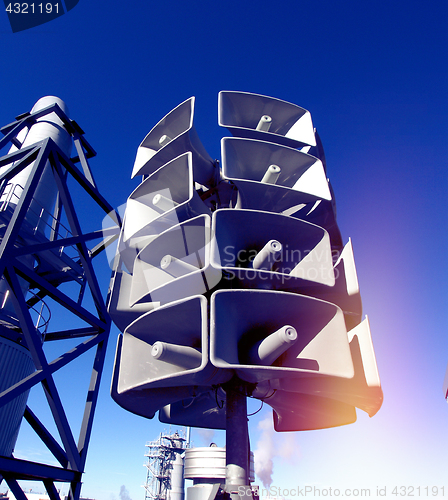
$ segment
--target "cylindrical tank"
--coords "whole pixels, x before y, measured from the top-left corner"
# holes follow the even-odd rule
[[[206,500],[212,491],[213,485],[219,483],[224,484],[226,481],[226,447],[209,446],[211,447],[202,447],[186,449],[184,463],[184,478],[193,480],[194,486],[187,488],[187,500]],[[255,481],[254,460],[254,456],[252,451],[250,454],[250,463],[249,482]]]
[[[7,389],[34,371],[34,365],[29,352],[27,349],[7,339],[0,337],[0,393]],[[28,395],[28,391],[26,391],[12,401],[8,403],[4,406],[0,407],[0,456],[4,456],[9,457],[13,451],[25,409]]]
[[[176,458],[172,464],[171,481],[170,496],[170,500],[184,500],[184,462],[182,457],[180,453],[176,453]]]
[[[185,479],[192,479],[195,484],[203,482],[212,483],[225,481],[226,475],[226,449],[223,447],[210,446],[212,447],[204,447],[190,448],[186,450],[185,454],[184,475]]]
[[[51,224],[50,220],[56,200],[57,188],[49,161],[47,162],[39,183],[34,193],[33,198],[21,229],[21,236],[27,241],[36,233],[43,235],[48,232]],[[66,155],[70,157],[72,146],[72,140],[71,136],[64,127],[63,123],[56,113],[52,112],[40,118],[28,129],[23,129],[17,137],[22,144],[21,149],[37,143],[50,137]],[[32,163],[11,179],[6,186],[0,199],[0,209],[3,221],[7,222],[19,200],[29,177],[34,163]],[[16,328],[16,314],[9,295],[9,289],[4,280],[0,279],[0,319]],[[53,96],[47,96],[38,100],[32,109],[31,113],[37,112],[55,103],[68,115],[68,108],[62,100]],[[28,267],[34,267],[34,257],[26,256],[21,259]],[[28,289],[28,283],[20,277],[19,280],[24,296]],[[4,173],[12,165],[7,165],[0,168],[0,174]],[[13,145],[9,152],[17,151],[17,147]]]
[[[33,201],[25,219],[40,232],[45,232],[45,224],[52,212],[55,201],[57,189],[49,163],[47,162],[40,182],[33,196]],[[37,143],[50,137],[68,157],[71,153],[72,145],[71,136],[64,127],[59,117],[53,112],[38,119],[27,132],[25,137],[18,135],[22,141],[22,149]],[[29,177],[33,164],[30,164],[13,178],[8,183],[0,200],[2,204],[6,202],[9,207],[14,207],[17,203]],[[37,112],[55,103],[68,115],[68,108],[62,100],[53,96],[47,96],[38,100],[32,109],[31,113]],[[10,164],[0,168],[0,174],[9,169]],[[10,152],[17,151],[16,147],[12,146]]]

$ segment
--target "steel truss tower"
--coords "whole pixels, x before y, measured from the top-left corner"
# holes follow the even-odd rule
[[[180,475],[180,478],[183,482],[182,465],[183,462],[181,457],[188,445],[187,440],[176,432],[173,434],[160,434],[159,438],[146,444],[148,450],[145,456],[149,458],[146,464],[147,472],[146,482],[144,486],[145,490],[145,500],[174,500],[179,492],[172,490],[177,476]]]
[[[1,129],[0,151],[10,144],[9,153],[0,158],[0,284],[3,290],[0,329],[1,344],[22,353],[29,366],[15,377],[0,376],[0,418],[7,419],[8,412],[21,406],[17,420],[17,433],[23,416],[60,465],[56,466],[14,458],[13,451],[16,435],[6,437],[13,443],[0,452],[0,479],[4,479],[17,500],[27,499],[18,481],[41,481],[52,500],[60,500],[55,483],[69,483],[69,499],[77,500],[79,496],[110,328],[110,323],[93,265],[93,260],[116,236],[118,226],[108,232],[100,230],[84,232],[81,225],[79,196],[84,196],[98,212],[99,222],[108,213],[119,226],[119,217],[97,189],[87,160],[97,155],[84,137],[84,133],[77,123],[69,118],[57,98],[42,98],[45,104],[17,117],[15,121]],[[54,376],[61,369],[90,351],[94,352],[90,383],[84,400],[79,402],[79,407],[84,407],[84,414],[77,439],[69,420]],[[77,156],[72,158],[50,136],[29,145],[23,139],[37,124],[38,128],[44,126],[56,128],[75,145]],[[57,431],[52,433],[42,421],[38,413],[26,404],[28,391],[41,384]],[[46,208],[38,209],[38,190],[51,183],[55,200],[50,214]],[[44,300],[61,315],[58,329],[51,330],[41,314]],[[49,358],[47,345],[57,343],[64,353],[53,359]],[[17,179],[25,172],[25,182],[20,187]],[[83,366],[91,363],[91,358],[83,357]],[[66,339],[71,339],[69,350],[65,352],[66,346]],[[5,364],[3,357],[0,361],[0,373]],[[0,437],[6,432],[2,427]],[[4,305],[10,300],[9,309]],[[89,212],[89,219],[95,215]]]

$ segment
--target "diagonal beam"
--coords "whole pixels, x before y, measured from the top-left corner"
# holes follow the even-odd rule
[[[41,141],[32,145],[22,149],[20,149],[7,155],[0,157],[0,168],[11,164],[11,167],[0,175],[0,180],[9,179],[13,177],[29,164],[34,161],[37,156],[39,149],[41,146]]]
[[[50,375],[62,368],[75,359],[89,350],[107,337],[108,332],[104,332],[82,343],[49,363],[45,370],[37,370],[32,374],[18,382],[0,394],[0,407],[6,404],[14,399],[22,393],[28,390],[43,380]]]
[[[95,157],[97,154],[93,147],[91,145],[87,140],[84,135],[84,131],[82,131],[82,135],[80,136],[80,140],[86,154],[86,158],[89,159]]]
[[[90,184],[81,172],[57,145],[53,143],[54,145],[53,151],[61,164],[73,177],[81,186],[95,201],[103,210],[107,214],[121,227],[121,219],[118,213],[99,192],[99,191]]]
[[[93,424],[94,414],[98,398],[101,378],[106,354],[108,337],[105,337],[104,341],[98,344],[97,350],[92,371],[91,379],[83,418],[78,443],[78,448],[81,459],[81,466],[84,468]]]
[[[45,377],[41,382],[44,391],[60,436],[72,469],[80,471],[80,458],[59,394],[51,374],[48,371],[48,364],[42,348],[42,342],[34,326],[16,275],[8,268],[6,268],[4,275],[12,291],[11,297],[13,301],[14,308],[17,315],[29,350],[36,368],[42,370],[47,373]]]
[[[15,208],[0,245],[0,275],[2,275],[6,264],[4,256],[13,254],[14,245],[16,241],[22,224],[33,197],[33,195],[41,176],[50,150],[48,139],[43,142],[38,154],[37,158],[33,165],[22,194]]]
[[[58,248],[62,246],[72,246],[82,241],[86,242],[104,237],[105,240],[114,236],[118,237],[120,229],[117,225],[116,226],[102,230],[98,230],[80,235],[46,242],[15,249],[15,256],[25,255]],[[101,243],[105,246],[105,242]]]
[[[35,287],[45,291],[51,298],[70,311],[91,325],[100,329],[104,329],[107,328],[107,323],[98,318],[84,308],[80,306],[70,298],[32,270],[20,262],[17,259],[14,263],[14,268],[18,275],[30,282]]]
[[[92,264],[89,252],[84,241],[80,241],[77,245],[81,263],[85,273],[99,317],[107,322],[110,321],[102,296]],[[82,231],[79,222],[71,196],[67,187],[66,181],[64,177],[59,159],[52,153],[51,160],[55,170],[55,178],[68,221],[73,235],[81,235]]]
[[[21,487],[19,485],[16,480],[11,478],[7,476],[6,478],[5,478],[10,490],[13,494],[16,499],[17,500],[27,500],[27,498]]]
[[[31,410],[27,405],[24,415],[24,417],[36,433],[41,439],[57,460],[58,460],[62,467],[66,468],[68,464],[68,459],[66,454],[59,444],[48,431],[42,423],[37,417]]]
[[[80,458],[70,426],[56,386],[51,375],[42,380],[42,385],[55,422],[69,461],[69,468],[83,473],[83,469]]]
[[[23,128],[29,124],[29,120],[27,116],[26,118],[19,120],[21,121],[14,122],[1,128],[0,131],[6,135],[0,141],[0,150],[7,144],[13,141]]]
[[[26,342],[26,346],[30,352],[34,364],[37,369],[45,369],[47,366],[47,361],[42,348],[42,340],[34,325],[16,274],[10,267],[6,267],[4,271],[4,277],[10,286],[11,292],[11,299],[13,303],[14,309],[19,321],[20,326]]]
[[[51,480],[43,480],[45,487],[50,498],[50,500],[61,500],[58,491],[57,491],[53,481]]]
[[[80,134],[76,133],[74,137],[74,142],[83,171],[84,175],[93,187],[96,188],[96,185],[89,165],[85,154],[82,145],[80,138]]]

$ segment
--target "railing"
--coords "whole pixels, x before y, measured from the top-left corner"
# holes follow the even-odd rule
[[[51,313],[50,309],[44,300],[31,290],[26,293],[31,295],[31,299],[35,298],[38,301],[33,305],[29,306],[29,310],[35,329],[42,337],[42,341],[44,340],[51,317]],[[0,309],[1,323],[6,326],[7,323],[13,328],[17,328],[18,324],[18,320],[8,308],[4,309],[8,301],[10,290],[5,291],[0,291]]]
[[[24,188],[20,185],[18,184],[8,183],[1,197],[0,212],[2,212],[6,210],[8,206],[12,199],[13,198],[17,198],[17,200],[19,199],[22,193]],[[16,188],[22,189],[19,195],[15,194]]]
[[[44,300],[32,291],[27,292],[38,300],[35,305],[29,307],[29,311],[33,320],[33,323],[36,329],[42,336],[42,341],[44,341],[45,337],[51,317],[51,311],[49,307]]]
[[[28,210],[28,211],[36,217],[27,217],[28,222],[37,218],[37,222],[33,224],[32,230],[33,234],[39,232],[49,238],[53,232],[53,239],[66,238],[73,236],[71,232],[65,225],[46,209],[33,197]],[[6,211],[9,204],[17,204],[23,192],[24,188],[19,184],[8,183],[0,199],[0,212]],[[75,245],[69,246],[61,246],[58,252],[60,257],[65,252],[68,257],[75,259],[78,255]]]

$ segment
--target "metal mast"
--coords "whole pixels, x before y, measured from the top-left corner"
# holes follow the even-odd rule
[[[327,172],[324,151],[308,110],[279,99],[245,92],[221,91],[218,98],[218,123],[234,135],[221,139],[221,160],[212,160],[199,139],[193,124],[195,97],[185,100],[152,128],[138,147],[132,176],[142,176],[142,182],[129,196],[112,279],[108,311],[120,330],[111,391],[113,399],[127,410],[150,419],[158,412],[159,420],[170,424],[226,430],[226,477],[215,484],[214,494],[230,495],[234,500],[251,495],[246,397],[255,398],[273,407],[273,428],[278,432],[321,429],[354,423],[358,407],[372,416],[380,409],[383,397],[367,318],[362,321],[362,306],[351,242],[344,244],[336,219],[336,204]],[[210,492],[198,484],[188,490],[189,500],[211,500]]]

